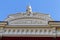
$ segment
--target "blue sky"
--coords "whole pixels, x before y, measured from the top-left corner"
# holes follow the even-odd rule
[[[50,14],[52,18],[56,21],[60,21],[60,0],[0,0],[0,21],[2,21],[10,14],[15,14],[19,12],[25,12],[26,11],[26,7],[30,2],[31,7],[32,5],[33,12],[40,12],[46,14]]]

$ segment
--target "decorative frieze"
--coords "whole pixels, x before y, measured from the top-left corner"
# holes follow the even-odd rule
[[[39,25],[37,24],[42,25],[47,25],[48,24],[47,21],[36,19],[18,19],[20,20],[16,20],[9,22],[9,25],[36,25],[34,24]]]
[[[48,34],[46,35],[52,34],[53,36],[54,32],[53,34],[54,31],[50,29],[4,29],[4,34],[34,34],[39,35],[44,34],[42,35]]]

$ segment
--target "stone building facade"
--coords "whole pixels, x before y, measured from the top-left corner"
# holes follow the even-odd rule
[[[53,38],[60,37],[60,21],[55,21],[51,18],[49,14],[45,14],[37,12],[32,12],[32,9],[30,5],[28,6],[27,7],[26,12],[22,12],[14,14],[9,15],[4,21],[0,21],[0,37],[52,37]],[[7,40],[7,39],[6,38],[6,40]]]

